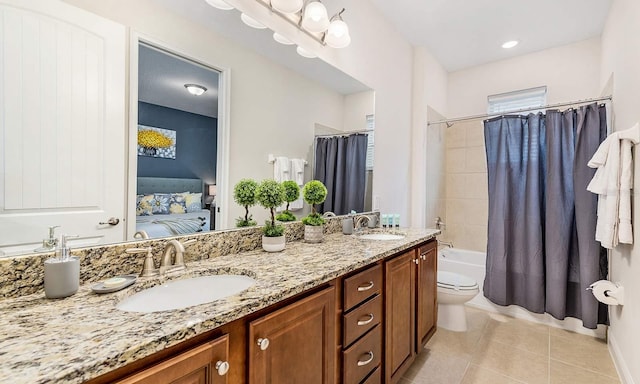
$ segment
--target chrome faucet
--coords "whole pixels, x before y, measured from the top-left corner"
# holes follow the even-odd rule
[[[194,239],[189,240],[182,243],[179,241],[174,239],[169,241],[165,246],[162,258],[161,257],[160,272],[161,274],[186,269],[186,265],[184,261],[184,257],[185,247],[193,244],[197,241]],[[174,259],[172,264],[172,255],[175,255]]]
[[[441,230],[443,230],[446,226],[444,222],[442,220],[439,216],[435,218],[435,223],[436,229]]]
[[[446,246],[450,248],[451,248],[455,247],[453,246],[453,242],[449,242],[438,240],[437,241],[438,245],[441,245]]]
[[[143,264],[143,268],[140,274],[141,277],[147,277],[154,276],[158,275],[158,270],[156,269],[151,247],[147,247],[143,248],[130,248],[125,250],[126,253],[131,254],[137,254],[146,253],[145,259]]]
[[[365,215],[359,215],[355,217],[354,218],[354,230],[359,231],[363,230],[364,226],[364,224],[369,222],[369,217]]]
[[[135,233],[133,236],[134,239],[149,239],[149,236],[146,231],[142,230],[140,230],[136,232]]]

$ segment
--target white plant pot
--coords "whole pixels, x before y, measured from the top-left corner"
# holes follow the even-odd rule
[[[262,246],[265,251],[270,252],[278,252],[284,250],[286,245],[285,236],[284,235],[276,237],[270,237],[262,236]]]
[[[304,240],[309,243],[318,243],[322,241],[323,239],[324,225],[318,226],[305,225]]]

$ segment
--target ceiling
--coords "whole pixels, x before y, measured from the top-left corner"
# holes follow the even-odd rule
[[[201,115],[217,118],[218,110],[218,72],[151,47],[140,45],[139,52],[138,100],[145,102]],[[191,95],[184,86],[186,84],[195,84],[203,86],[208,90],[200,96]]]
[[[595,37],[601,34],[612,0],[410,0],[370,0],[385,16],[413,45],[426,47],[449,72]],[[517,40],[521,43],[512,49],[501,49],[502,43],[510,40]]]

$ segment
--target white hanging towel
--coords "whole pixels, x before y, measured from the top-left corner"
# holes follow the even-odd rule
[[[290,179],[290,163],[289,158],[280,156],[275,158],[274,163],[274,180],[278,182],[282,182]]]
[[[306,161],[303,159],[291,159],[291,180],[295,181],[302,190],[304,183],[304,170]],[[299,199],[291,203],[290,202],[289,210],[299,210],[303,208],[303,204],[302,191],[301,191]]]
[[[613,133],[602,143],[587,165],[592,168],[597,168],[595,175],[587,187],[588,190],[598,195],[598,200],[596,234],[596,240],[600,241],[602,246],[609,249],[614,248],[619,243],[633,244],[631,216],[631,190],[633,186],[633,173],[632,146],[640,142],[640,123],[627,130]]]

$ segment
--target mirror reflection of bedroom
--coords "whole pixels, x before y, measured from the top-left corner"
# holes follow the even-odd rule
[[[217,141],[217,132],[219,73],[215,70],[149,45],[139,43],[138,108],[136,226],[136,237],[155,238],[215,230]]]

